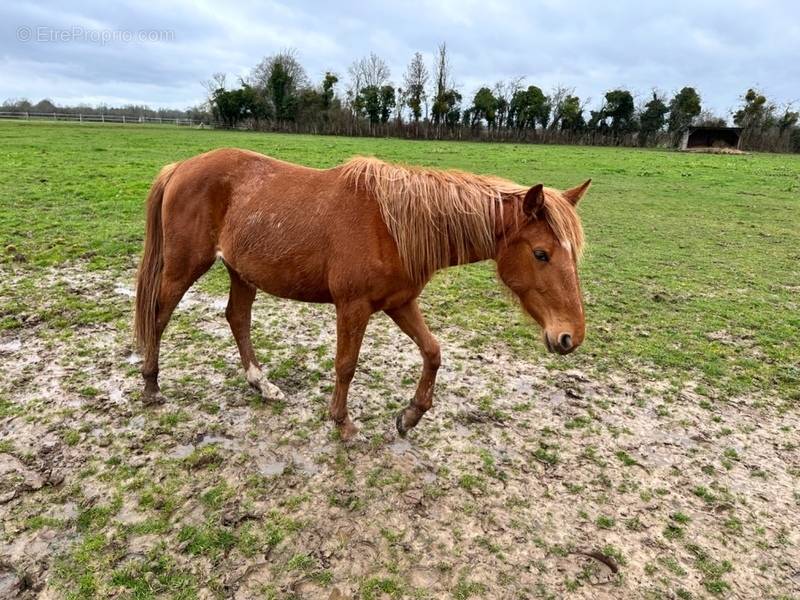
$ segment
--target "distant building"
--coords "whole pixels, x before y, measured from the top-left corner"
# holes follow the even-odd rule
[[[742,129],[738,127],[691,127],[684,133],[678,148],[684,150],[698,148],[726,148],[739,149]]]

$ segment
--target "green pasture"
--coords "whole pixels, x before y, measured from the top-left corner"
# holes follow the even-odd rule
[[[593,371],[638,370],[672,381],[677,389],[691,380],[708,403],[751,394],[787,408],[800,397],[800,157],[784,155],[705,155],[634,149],[341,138],[217,131],[160,126],[1,122],[0,127],[0,274],[11,269],[25,274],[24,283],[12,286],[0,280],[0,329],[24,327],[17,314],[35,312],[36,292],[48,267],[81,260],[88,268],[118,271],[131,270],[141,249],[145,195],[160,166],[216,147],[229,146],[247,148],[290,161],[317,167],[332,166],[355,154],[374,155],[387,160],[495,174],[527,184],[541,182],[556,187],[573,186],[590,176],[595,183],[580,208],[589,247],[580,268],[587,306],[588,329],[586,342],[578,353],[564,359],[545,355],[537,328],[518,312],[497,282],[490,263],[441,272],[423,294],[424,308],[434,329],[460,328],[478,351],[496,342],[557,369],[580,368]],[[227,282],[217,268],[201,284],[222,294]],[[64,321],[91,319],[91,307],[85,306]],[[77,302],[65,295],[63,303]]]

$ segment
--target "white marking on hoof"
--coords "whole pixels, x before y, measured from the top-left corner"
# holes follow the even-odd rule
[[[281,400],[285,398],[283,392],[276,386],[263,377],[261,370],[255,365],[251,363],[246,372],[246,377],[249,384],[260,391],[262,397],[266,400]]]

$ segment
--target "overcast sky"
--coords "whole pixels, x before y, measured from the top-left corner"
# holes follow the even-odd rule
[[[136,103],[183,109],[202,101],[205,92],[200,82],[219,70],[227,73],[230,81],[247,74],[260,58],[285,48],[295,48],[310,77],[317,82],[327,69],[338,73],[344,81],[349,63],[373,50],[390,64],[393,83],[402,83],[404,68],[415,51],[422,51],[430,63],[438,42],[447,41],[457,86],[468,100],[480,84],[521,76],[546,91],[558,84],[574,87],[577,93],[597,104],[606,90],[621,86],[632,90],[641,102],[654,86],[670,94],[686,84],[698,88],[705,106],[726,117],[748,86],[757,85],[779,104],[800,100],[800,5],[798,1],[691,0],[556,1],[437,0],[429,3],[406,0],[385,3],[351,0],[299,2],[281,1],[188,0],[172,2],[169,8],[151,0],[66,2],[4,0],[0,7],[0,99],[25,97],[35,102],[46,97],[63,104]]]

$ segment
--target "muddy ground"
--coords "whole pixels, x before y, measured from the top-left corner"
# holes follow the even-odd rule
[[[191,291],[179,308],[163,345],[160,381],[168,403],[147,409],[140,405],[140,380],[129,334],[132,272],[94,272],[77,265],[39,277],[35,291],[21,284],[26,272],[3,271],[3,276],[37,298],[37,310],[13,316],[22,326],[0,333],[0,513],[3,529],[0,550],[0,597],[401,598],[796,598],[800,592],[800,431],[796,413],[776,413],[769,398],[733,398],[712,402],[645,369],[632,373],[602,373],[550,368],[514,356],[503,346],[475,350],[460,330],[438,330],[444,354],[434,407],[404,441],[395,434],[394,414],[412,396],[420,364],[416,348],[386,317],[376,315],[370,325],[348,405],[362,432],[353,444],[338,442],[325,415],[333,366],[334,316],[331,308],[258,297],[254,314],[254,340],[265,369],[288,396],[284,402],[266,405],[246,384],[224,315],[225,298]]]

